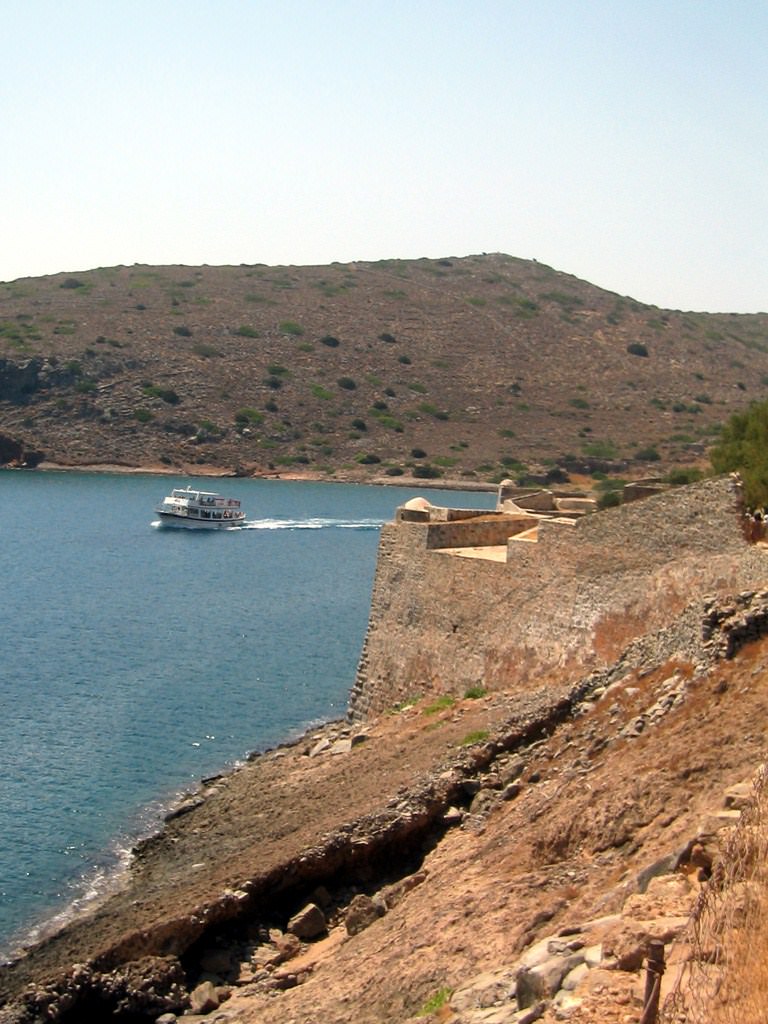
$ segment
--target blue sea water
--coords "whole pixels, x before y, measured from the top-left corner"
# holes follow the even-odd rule
[[[268,748],[318,722],[344,716],[366,625],[380,525],[418,489],[274,481],[168,479],[148,476],[0,471],[0,907],[0,957],[42,933],[39,929],[103,890],[136,838],[157,828],[169,803],[204,777],[234,765],[252,751]],[[217,532],[159,529],[152,508],[171,487],[189,484],[240,498],[248,518],[244,528]],[[429,491],[434,503],[491,508],[493,494]]]

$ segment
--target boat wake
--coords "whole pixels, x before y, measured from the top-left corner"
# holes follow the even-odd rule
[[[346,520],[331,518],[313,517],[304,519],[292,519],[274,518],[246,521],[241,528],[245,530],[307,530],[332,529],[372,530],[380,529],[385,520],[379,519]]]

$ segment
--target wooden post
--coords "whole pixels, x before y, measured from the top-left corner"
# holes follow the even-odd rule
[[[647,955],[643,1014],[640,1019],[640,1024],[656,1024],[660,995],[661,979],[665,969],[665,950],[664,943],[658,940],[650,940]]]

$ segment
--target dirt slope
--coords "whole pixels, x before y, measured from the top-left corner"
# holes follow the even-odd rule
[[[457,990],[481,972],[508,968],[541,936],[574,931],[589,921],[619,911],[637,887],[638,874],[663,858],[689,848],[706,813],[721,805],[725,789],[750,776],[764,756],[768,701],[768,642],[761,639],[708,669],[678,660],[622,674],[610,685],[565,701],[546,691],[514,704],[498,696],[462,700],[449,708],[419,705],[376,721],[363,741],[336,746],[339,726],[267,755],[226,779],[209,782],[201,805],[172,820],[164,834],[142,851],[131,885],[86,922],[74,926],[0,976],[5,998],[48,977],[68,976],[70,989],[81,984],[68,969],[73,962],[92,963],[104,986],[124,959],[177,952],[186,968],[190,987],[206,975],[201,965],[217,950],[228,958],[231,996],[215,1018],[246,1024],[409,1021],[440,989]],[[327,937],[303,943],[284,966],[259,973],[252,964],[255,949],[284,932],[289,918],[321,884],[330,928]],[[615,969],[600,990],[586,995],[571,1021],[624,1022],[637,975]],[[391,893],[393,884],[399,893],[388,912],[357,934],[349,936],[343,922],[353,896]],[[53,985],[51,1020],[84,1020],[67,1012]],[[445,1006],[439,1020],[477,1021]],[[478,730],[489,733],[492,743],[477,738]]]
[[[602,698],[590,713],[568,722],[527,756],[523,788],[516,800],[497,802],[487,814],[472,814],[424,859],[426,878],[399,906],[358,936],[326,939],[339,943],[329,960],[321,961],[305,983],[278,996],[236,995],[226,1011],[243,1024],[277,1021],[382,1022],[410,1019],[442,987],[456,988],[478,973],[509,965],[539,937],[619,910],[640,871],[665,855],[685,847],[708,809],[721,806],[724,789],[750,775],[764,756],[768,700],[768,646],[763,642],[692,683],[685,703],[638,737],[619,738],[619,731],[656,700],[661,683],[676,666],[667,666],[640,679],[631,679]],[[616,1022],[627,1020],[627,990],[616,972],[618,998],[594,995],[570,1020]]]

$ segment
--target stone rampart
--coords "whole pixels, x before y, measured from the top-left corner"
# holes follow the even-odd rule
[[[634,638],[662,628],[693,601],[764,585],[768,576],[768,550],[746,542],[738,482],[731,478],[719,478],[672,490],[568,523],[541,520],[536,544],[516,542],[511,522],[506,561],[453,557],[444,530],[451,530],[450,540],[458,547],[478,544],[477,538],[462,541],[462,523],[400,522],[383,526],[367,633],[348,709],[355,719],[381,712],[416,695],[428,693],[462,694],[472,686],[523,692],[546,677],[558,682],[575,680],[584,673],[611,664]],[[483,521],[470,520],[464,528],[478,530]]]

